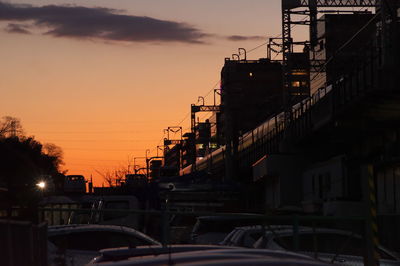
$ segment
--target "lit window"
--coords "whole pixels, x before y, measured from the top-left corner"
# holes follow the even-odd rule
[[[304,74],[304,76],[308,74],[307,72],[301,71],[294,71],[293,70],[292,75],[299,76],[303,76]]]
[[[293,81],[292,83],[292,87],[300,87],[300,82],[298,81]]]

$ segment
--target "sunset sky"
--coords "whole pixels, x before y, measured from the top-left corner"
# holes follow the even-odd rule
[[[96,185],[101,185],[103,181],[97,171],[103,172],[132,165],[134,157],[145,156],[145,149],[151,149],[151,155],[156,155],[156,146],[161,144],[164,128],[181,125],[188,130],[190,122],[188,114],[191,104],[197,102],[198,96],[203,96],[219,85],[220,73],[225,58],[237,52],[237,48],[243,47],[249,50],[266,42],[267,37],[281,34],[280,0],[101,0],[75,1],[9,0],[0,2],[0,36],[1,40],[0,63],[0,114],[19,118],[27,134],[44,143],[50,142],[60,146],[64,152],[65,169],[70,174],[83,174],[87,179],[92,175]],[[248,58],[255,59],[266,56],[266,45],[248,54]],[[206,103],[212,104],[213,98],[211,92],[206,99]]]

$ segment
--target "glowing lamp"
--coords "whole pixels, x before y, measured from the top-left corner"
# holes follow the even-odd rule
[[[45,190],[46,184],[44,181],[42,181],[36,184],[36,185],[38,188],[43,190],[44,188]]]

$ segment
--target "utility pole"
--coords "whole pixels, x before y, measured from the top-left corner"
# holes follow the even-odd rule
[[[145,154],[147,155],[145,156],[146,160],[146,177],[148,181],[149,179],[149,164],[148,155],[150,152],[149,148],[148,150],[147,148]]]
[[[136,159],[146,159],[146,157],[134,157],[134,165],[133,163],[134,170],[134,174],[137,174],[137,170],[138,171],[136,167],[137,166],[136,161]]]

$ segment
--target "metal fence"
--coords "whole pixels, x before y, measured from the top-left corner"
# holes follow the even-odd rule
[[[296,252],[302,244],[302,235],[300,232],[302,228],[311,228],[315,234],[320,228],[354,232],[348,236],[353,236],[362,239],[365,234],[364,232],[366,220],[362,217],[337,217],[315,216],[289,215],[232,214],[228,213],[198,212],[186,212],[166,210],[156,211],[131,210],[121,209],[106,209],[100,210],[61,208],[41,208],[39,216],[41,220],[46,222],[50,225],[55,225],[62,221],[59,217],[73,216],[73,213],[86,213],[88,218],[87,223],[96,223],[111,224],[99,218],[106,213],[122,217],[115,214],[124,214],[125,216],[134,215],[141,220],[139,228],[135,228],[148,234],[159,240],[164,245],[179,243],[190,243],[190,239],[178,239],[174,238],[175,230],[177,226],[184,227],[189,231],[193,228],[193,224],[174,224],[174,218],[180,217],[193,218],[192,221],[199,217],[211,216],[216,217],[224,217],[226,222],[231,218],[237,220],[243,220],[242,225],[246,224],[245,220],[249,220],[248,225],[260,225],[267,230],[274,233],[275,225],[285,225],[292,229],[293,235],[292,242],[288,245]],[[318,254],[318,241],[315,237],[314,252]],[[181,219],[187,221],[191,219]],[[128,223],[124,226],[130,226]],[[148,228],[151,223],[152,227]],[[97,216],[97,220],[93,219]],[[227,222],[224,226],[228,226]],[[119,222],[118,225],[123,225]]]
[[[0,220],[0,250],[3,255],[1,258],[1,265],[8,266],[19,266],[23,265],[42,266],[47,266],[47,226],[45,222],[38,225],[32,224],[31,222],[7,220]]]

